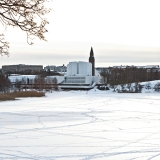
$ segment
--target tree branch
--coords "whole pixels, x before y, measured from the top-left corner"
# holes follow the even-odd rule
[[[44,34],[47,32],[46,25],[49,22],[43,16],[50,12],[50,10],[45,8],[43,4],[49,0],[0,0],[0,23],[5,26],[11,26],[20,28],[22,31],[26,32],[28,45],[29,44],[33,44],[33,43],[29,41],[31,40],[35,37],[37,37],[42,40],[46,40]],[[4,43],[7,45],[1,45],[0,55],[5,55],[3,54],[7,52],[2,52],[3,46],[5,50],[5,46],[8,45],[8,43]],[[0,42],[3,44],[4,37],[0,37],[1,38],[2,38]]]
[[[8,56],[9,54],[8,50],[9,48],[9,44],[5,39],[3,34],[0,34],[0,55],[3,55],[1,56],[6,55]]]

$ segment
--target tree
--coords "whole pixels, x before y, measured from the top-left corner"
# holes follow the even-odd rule
[[[44,3],[48,1],[49,0],[0,0],[0,21],[2,25],[6,28],[8,27],[6,26],[11,26],[20,28],[22,31],[26,32],[28,45],[29,44],[33,44],[32,40],[33,40],[34,37],[37,37],[42,40],[45,40],[45,38],[44,34],[47,32],[46,25],[48,22],[44,17],[50,10],[46,8],[45,9]],[[3,34],[0,34],[0,55],[9,55],[8,48],[9,48],[9,44],[5,39]]]
[[[39,91],[43,90],[44,88],[45,82],[45,78],[43,76],[39,75],[37,75],[34,80],[34,84],[37,84],[34,86],[38,89],[39,87]]]
[[[105,84],[106,86],[107,82],[107,78],[108,74],[107,71],[103,71],[99,74],[101,74],[101,80],[100,80],[102,84]]]
[[[56,92],[58,89],[58,81],[56,77],[53,79],[52,80],[53,88]]]
[[[15,85],[15,89],[17,89],[15,91],[18,89],[18,91],[21,91],[21,86],[22,82],[20,80],[16,79]]]
[[[132,88],[132,84],[131,83],[127,83],[127,87],[129,91],[130,92]]]
[[[158,81],[157,85],[156,83],[154,87],[155,91],[158,91],[159,93],[160,89],[160,83]]]
[[[137,82],[136,81],[134,86],[135,90],[135,93],[140,93],[142,90],[142,85],[141,85]]]
[[[0,92],[4,93],[8,91],[10,87],[10,79],[9,81],[8,76],[2,75],[0,75]]]
[[[145,86],[145,88],[149,90],[150,88],[151,90],[151,84],[149,83],[148,82]]]

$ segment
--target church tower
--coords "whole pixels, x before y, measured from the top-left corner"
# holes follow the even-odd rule
[[[92,47],[91,48],[90,54],[89,61],[92,65],[92,76],[95,76],[95,62],[94,53]]]

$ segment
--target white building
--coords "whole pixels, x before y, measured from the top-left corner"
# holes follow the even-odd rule
[[[61,88],[63,88],[68,89],[66,88],[75,89],[90,89],[94,87],[98,82],[99,81],[99,77],[96,75],[97,76],[92,76],[92,64],[88,62],[69,62],[69,64],[67,66],[67,73],[64,77],[64,82],[62,84]]]

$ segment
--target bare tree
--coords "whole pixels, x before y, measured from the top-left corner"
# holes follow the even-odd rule
[[[132,84],[131,83],[127,83],[127,87],[130,93],[132,86]]]
[[[45,78],[43,76],[39,75],[37,75],[34,80],[35,89],[36,87],[38,89],[39,87],[39,91],[43,90],[45,87]]]
[[[103,71],[99,74],[101,74],[101,80],[100,80],[102,84],[105,84],[106,86],[108,77],[108,72],[107,71]]]
[[[44,3],[48,1],[49,0],[0,0],[0,21],[2,25],[6,28],[7,26],[11,26],[20,28],[22,31],[26,32],[28,45],[29,44],[33,44],[32,40],[33,40],[34,37],[37,37],[42,40],[45,40],[45,38],[44,34],[47,32],[46,25],[48,22],[44,17],[50,10],[46,8],[45,9]],[[5,40],[3,34],[1,34],[0,37],[0,55],[7,55],[9,54],[8,50],[9,46],[8,42]]]
[[[2,75],[0,75],[0,92],[5,93],[9,90],[10,86],[10,79],[9,81],[8,76]]]
[[[16,79],[15,86],[15,90],[16,92],[18,88],[18,91],[21,91],[21,86],[22,82],[20,80]]]
[[[53,89],[56,91],[58,91],[58,81],[56,77],[53,79],[52,78]]]
[[[141,93],[142,91],[143,86],[139,83],[137,82],[135,82],[133,88],[134,86],[134,92],[137,93]]]

